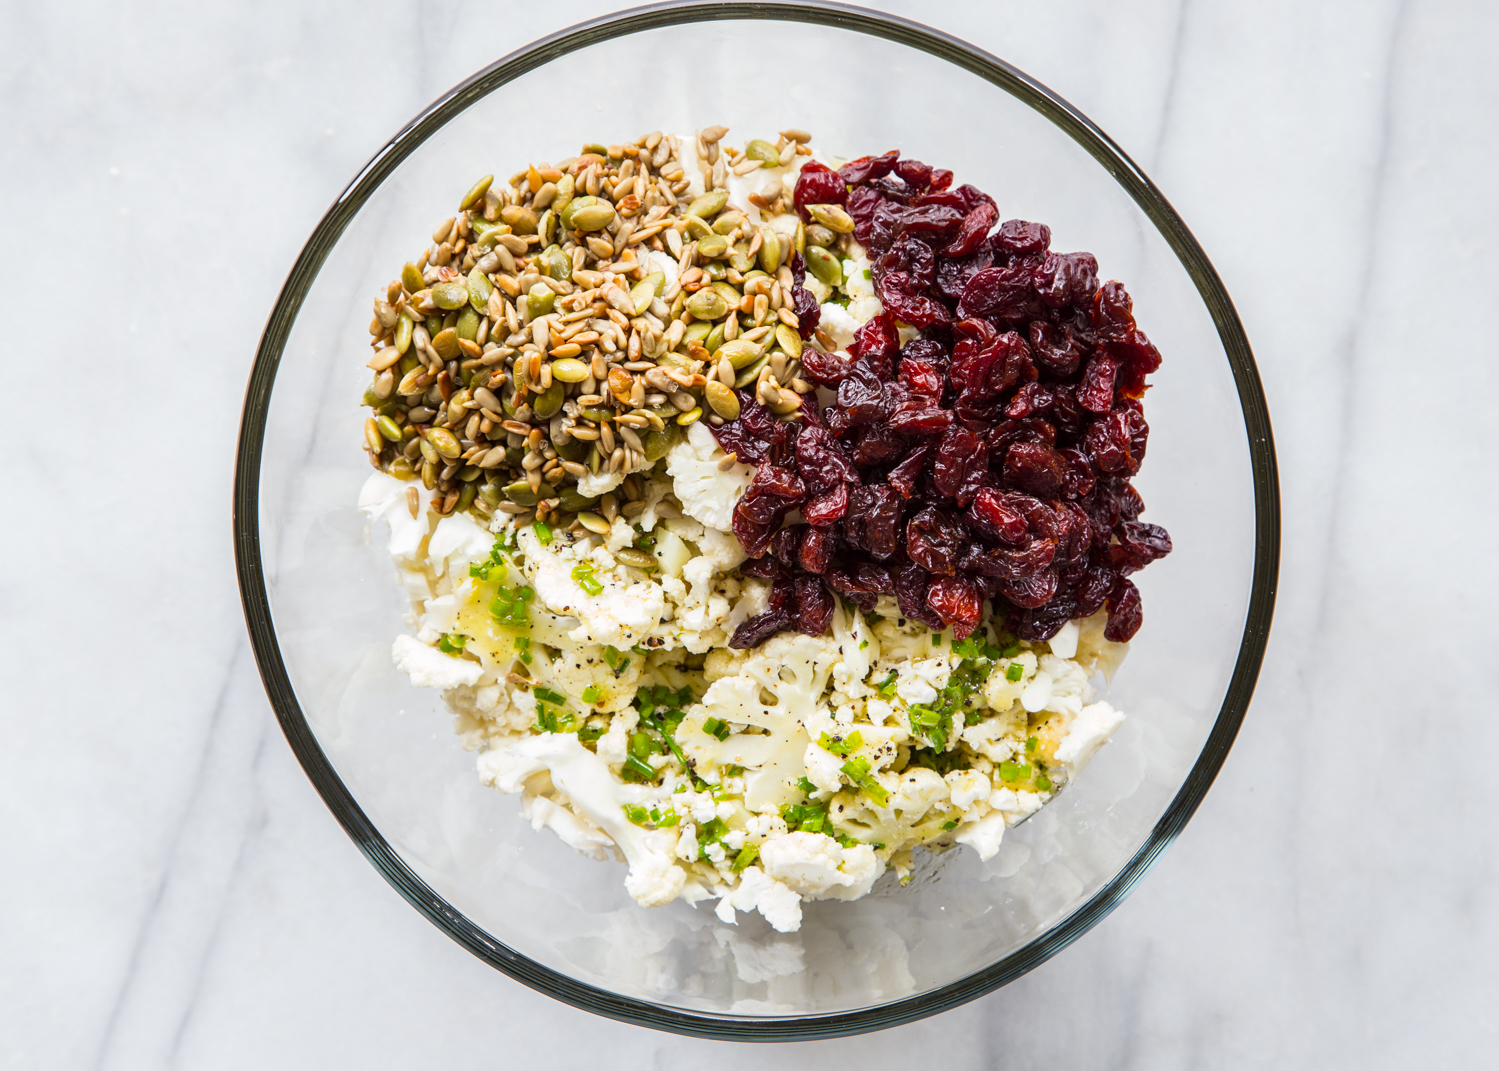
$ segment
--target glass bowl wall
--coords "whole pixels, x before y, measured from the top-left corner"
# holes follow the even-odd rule
[[[806,1038],[874,1029],[940,1011],[1008,982],[1084,933],[1123,897],[1190,816],[1227,753],[1254,685],[1273,603],[1278,527],[1273,448],[1253,358],[1226,293],[1184,224],[1120,150],[1058,97],[992,57],[914,24],[849,8],[761,4],[645,8],[571,30],[512,55],[450,93],[387,145],[328,212],[295,266],[263,337],[247,396],[236,489],[235,536],[247,619],[268,692],[292,747],[332,811],[388,881],[442,929],[502,971],[570,1003],[632,1022],[719,1038]],[[1131,716],[1077,784],[1034,818],[1007,834],[998,856],[983,864],[967,849],[929,857],[907,888],[887,877],[866,900],[808,904],[801,933],[778,935],[752,915],[726,927],[706,905],[643,910],[623,892],[623,865],[591,862],[521,819],[517,800],[482,788],[436,694],[413,689],[390,663],[405,608],[379,532],[371,533],[354,503],[369,469],[361,448],[370,304],[477,176],[574,155],[586,141],[620,141],[656,129],[686,133],[718,122],[740,141],[795,126],[812,131],[817,149],[846,158],[897,147],[993,194],[1003,215],[1048,222],[1056,249],[1095,252],[1104,277],[1126,281],[1140,323],[1166,358],[1147,399],[1151,454],[1137,482],[1152,519],[1172,531],[1175,553],[1139,576],[1146,622],[1107,697]]]

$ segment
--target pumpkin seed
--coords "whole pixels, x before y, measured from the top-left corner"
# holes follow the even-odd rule
[[[574,198],[575,188],[575,178],[569,173],[562,176],[557,183],[557,193],[551,204],[552,210],[558,213],[559,218]]]
[[[840,206],[831,204],[812,204],[806,206],[807,210],[816,221],[832,231],[842,234],[852,233],[854,229],[854,222],[847,212]]]
[[[515,205],[507,205],[501,209],[501,220],[512,228],[514,233],[520,235],[527,235],[536,233],[539,220],[538,214],[531,208]]]
[[[737,369],[745,367],[760,357],[764,351],[764,347],[755,342],[740,339],[736,339],[725,343],[712,353],[714,359],[728,359],[732,367]]]
[[[432,287],[431,294],[434,303],[440,308],[446,310],[455,310],[468,303],[470,299],[468,288],[464,283],[456,281],[437,283]]]
[[[456,437],[449,430],[442,428],[432,428],[427,433],[426,440],[440,455],[449,459],[458,457],[463,451]]]
[[[777,325],[775,333],[776,342],[789,357],[794,360],[800,357],[803,349],[803,344],[797,332],[783,323]]]
[[[712,325],[702,320],[698,320],[686,327],[683,337],[686,342],[696,342],[700,343],[705,339],[712,329]]]
[[[574,513],[589,509],[599,501],[597,496],[586,496],[579,492],[575,485],[569,485],[562,488],[559,494],[560,506],[563,510]]]
[[[534,415],[541,420],[550,420],[561,408],[564,399],[565,389],[565,384],[561,381],[554,378],[550,386],[540,394],[533,396],[530,404]]]
[[[757,160],[771,166],[779,165],[779,152],[773,144],[761,139],[753,139],[745,146],[745,156],[750,159]]]
[[[410,480],[416,475],[416,471],[411,461],[403,456],[397,456],[392,463],[389,470],[391,476],[400,480]]]
[[[546,248],[538,258],[547,275],[556,280],[560,281],[569,279],[572,272],[572,262],[557,244],[552,244]]]
[[[403,287],[409,294],[415,294],[424,289],[424,283],[420,270],[412,263],[407,262],[403,267],[401,277]]]
[[[766,366],[769,360],[769,353],[766,353],[752,363],[741,370],[735,381],[735,388],[743,388],[754,382],[762,368]]]
[[[552,362],[551,367],[554,383],[579,383],[590,375],[590,367],[583,362],[574,358],[564,358]]]
[[[402,315],[398,319],[394,340],[394,345],[397,353],[404,355],[407,351],[412,340],[413,322],[408,316]]]
[[[431,346],[443,361],[455,359],[461,351],[458,342],[459,335],[455,327],[450,327],[439,332],[431,341]]]
[[[530,316],[533,321],[551,312],[554,306],[556,294],[546,284],[538,282],[531,287],[526,298]]]
[[[653,463],[660,460],[680,440],[682,433],[677,424],[667,422],[663,429],[650,431],[644,438],[644,455],[647,462]]]
[[[472,308],[467,308],[462,311],[454,328],[459,339],[463,339],[472,342],[476,339],[479,326],[479,314]]]
[[[729,283],[715,281],[712,285],[712,289],[720,296],[729,307],[737,307],[743,299],[742,293]]]
[[[472,505],[477,493],[478,488],[471,482],[464,485],[461,489],[457,502],[454,507],[454,512],[462,512],[468,509]]]
[[[733,390],[714,378],[708,381],[704,388],[705,398],[715,413],[726,420],[738,419],[741,409],[740,402]]]
[[[484,197],[493,181],[493,175],[486,175],[475,183],[464,196],[459,206],[460,211],[467,210]]]
[[[726,278],[727,268],[728,266],[720,260],[713,260],[702,266],[702,269],[711,281],[722,281]]]
[[[508,484],[504,489],[505,496],[510,501],[521,506],[534,506],[539,502],[542,495],[532,491],[528,480],[521,479]]]
[[[719,234],[710,234],[699,239],[697,245],[698,257],[710,259],[723,256],[728,250],[728,240]]]
[[[590,511],[580,511],[577,515],[578,520],[588,531],[601,535],[607,535],[610,531],[611,527],[608,521],[598,514]]]
[[[701,218],[695,215],[687,215],[686,220],[686,228],[689,238],[696,240],[713,233],[710,225]]]
[[[613,222],[616,216],[616,209],[606,202],[595,200],[594,203],[575,210],[572,215],[572,228],[586,232],[603,230]]]
[[[761,227],[762,242],[759,252],[759,264],[766,273],[773,273],[780,264],[782,247],[780,235],[768,227]]]
[[[432,443],[425,438],[421,438],[417,440],[419,444],[419,451],[425,463],[435,465],[441,460],[441,456]]]
[[[676,418],[676,425],[685,426],[692,424],[702,416],[703,411],[701,406],[697,406],[687,412],[683,413]]]
[[[686,308],[697,320],[718,320],[728,313],[728,304],[725,299],[716,289],[706,288],[699,291],[688,300]]]
[[[736,210],[722,213],[715,221],[712,226],[713,232],[722,235],[728,235],[746,221],[746,217]]]
[[[615,552],[615,558],[628,566],[650,571],[658,568],[659,564],[651,554],[634,548],[626,547]]]
[[[727,320],[714,325],[704,340],[704,347],[711,353],[715,352],[723,345],[726,331]]]
[[[706,220],[722,211],[727,203],[728,195],[726,190],[719,189],[708,192],[695,199],[688,207],[687,214]]]
[[[487,249],[493,246],[501,236],[510,233],[511,229],[507,224],[490,222],[477,217],[470,224],[473,234],[473,244],[476,249]]]
[[[805,255],[806,268],[818,279],[831,288],[840,286],[843,280],[841,263],[837,257],[821,246],[808,244]]]

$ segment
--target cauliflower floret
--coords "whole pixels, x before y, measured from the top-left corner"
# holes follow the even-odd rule
[[[807,778],[819,789],[829,792],[836,792],[842,787],[841,774],[842,760],[815,743],[809,743],[805,751],[804,760]]]
[[[1124,719],[1124,715],[1105,702],[1099,702],[1084,708],[1072,721],[1065,736],[1055,752],[1056,760],[1066,765],[1070,777],[1074,777],[1086,766],[1101,747],[1107,743]]]
[[[988,803],[994,810],[1003,814],[1007,825],[1014,826],[1041,808],[1045,801],[1040,794],[1031,791],[1000,788],[991,793]]]
[[[1027,719],[1023,708],[1013,704],[1009,709],[985,717],[976,724],[963,729],[962,741],[974,751],[993,762],[1007,761],[1022,747],[1026,735]]]
[[[396,637],[392,650],[393,659],[397,668],[408,675],[414,687],[446,689],[477,684],[484,670],[480,663],[445,654],[406,634]]]
[[[972,846],[978,853],[981,861],[987,861],[997,854],[1006,826],[1006,817],[1004,813],[994,810],[978,821],[961,825],[953,838],[957,843]]]
[[[590,472],[579,479],[577,483],[578,493],[589,498],[600,496],[615,489],[623,482],[624,474],[620,472],[611,473],[605,472],[594,473]]]
[[[830,818],[838,831],[864,842],[884,844],[893,849],[915,841],[924,841],[938,834],[946,817],[934,807],[949,797],[949,788],[941,775],[926,767],[910,766],[897,775],[881,774],[878,779],[888,792],[886,806],[877,806],[867,794],[844,791],[834,796],[829,808]]]
[[[666,453],[667,470],[673,480],[673,490],[685,513],[706,525],[722,532],[731,532],[733,508],[753,478],[754,468],[748,464],[736,463],[727,470],[720,470],[718,463],[726,457],[712,434],[701,421],[688,426],[687,437]]]
[[[821,833],[795,832],[765,842],[760,849],[760,860],[765,872],[805,899],[855,899],[866,894],[883,869],[872,847],[863,844],[844,849],[833,838]]]
[[[783,883],[769,876],[758,866],[753,865],[746,868],[737,887],[721,899],[717,911],[719,918],[728,923],[733,924],[735,908],[742,911],[756,910],[779,932],[794,932],[800,928],[802,915],[801,898]]]
[[[992,785],[988,777],[976,770],[954,770],[944,777],[949,787],[951,801],[960,811],[967,811],[976,802],[986,798],[992,793]]]

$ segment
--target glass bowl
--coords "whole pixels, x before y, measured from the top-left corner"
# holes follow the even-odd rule
[[[1119,903],[1188,821],[1224,760],[1250,699],[1270,625],[1278,558],[1278,496],[1269,418],[1248,342],[1221,280],[1181,219],[1124,152],[1067,102],[1011,66],[956,39],[896,18],[838,5],[734,3],[651,6],[585,24],[515,52],[446,94],[380,150],[325,215],[296,261],[267,325],[250,377],[240,438],[233,518],[242,599],[262,678],[289,742],[326,804],[387,882],[448,935],[510,977],[583,1009],[655,1028],[725,1039],[806,1039],[875,1030],[946,1010],[1010,982],[1075,940]],[[415,690],[391,665],[390,643],[403,629],[404,600],[378,534],[372,539],[355,500],[369,469],[361,448],[369,303],[477,175],[573,155],[584,142],[623,140],[654,129],[688,132],[720,122],[747,138],[794,126],[812,131],[821,151],[849,157],[897,147],[995,195],[1003,216],[1047,221],[1057,249],[1095,252],[1104,277],[1125,280],[1141,324],[1166,358],[1149,395],[1150,458],[1137,481],[1152,519],[1171,530],[1175,553],[1139,576],[1146,622],[1107,697],[1131,716],[1077,784],[1007,838],[987,864],[966,850],[926,855],[907,888],[887,876],[863,901],[808,903],[800,933],[776,934],[755,915],[727,927],[707,905],[641,909],[623,891],[623,865],[590,861],[521,819],[517,800],[482,787],[436,693]]]

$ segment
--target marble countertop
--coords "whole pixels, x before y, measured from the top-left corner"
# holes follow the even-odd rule
[[[626,1067],[754,1067],[769,1051],[653,1034],[574,1011],[494,973],[428,924],[382,883],[324,809],[275,725],[249,653],[234,579],[228,516],[238,410],[254,346],[287,268],[321,213],[377,146],[441,91],[513,47],[609,8],[593,0],[568,5],[347,2],[175,5],[132,2],[0,7],[0,195],[8,210],[0,275],[14,461],[0,477],[7,512],[0,575],[0,1068]],[[1171,0],[968,3],[928,0],[880,5],[964,37],[1020,66],[1080,106],[1142,164],[1193,227],[1234,296],[1258,356],[1280,449],[1286,535],[1276,624],[1253,708],[1216,786],[1183,837],[1125,905],[1077,944],[1008,988],[940,1017],[879,1035],[774,1049],[783,1068],[897,1068],[936,1058],[953,1071],[999,1066],[1156,1068],[1440,1065],[1495,1048],[1499,952],[1494,860],[1499,857],[1499,778],[1485,773],[1499,730],[1490,717],[1496,560],[1488,545],[1499,497],[1490,298],[1468,275],[1499,240],[1495,197],[1498,7],[1473,0],[1232,4]]]

